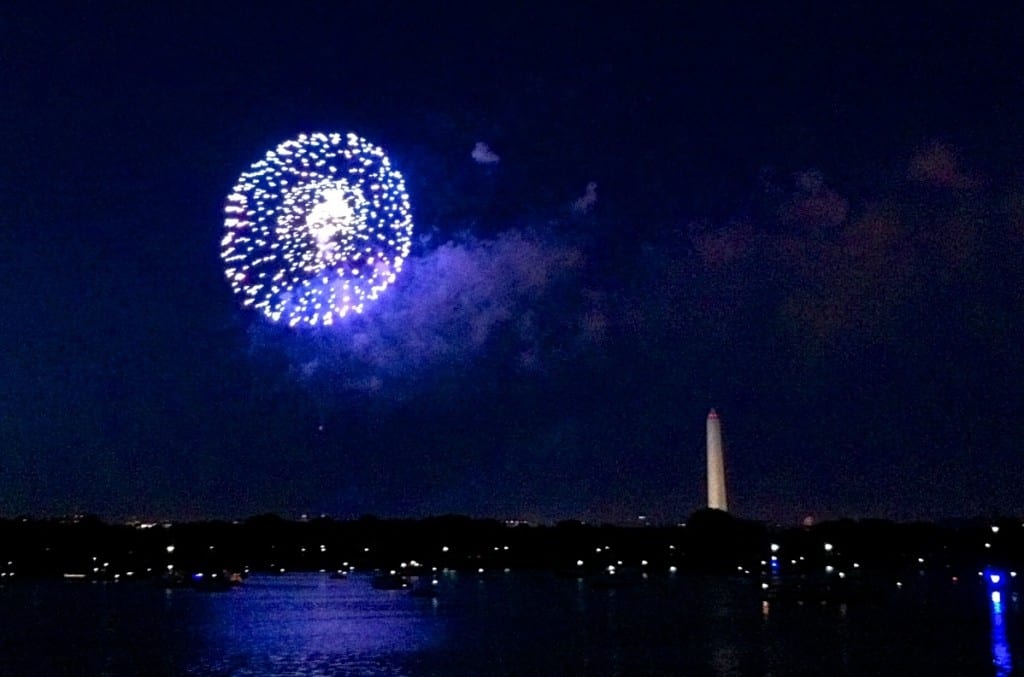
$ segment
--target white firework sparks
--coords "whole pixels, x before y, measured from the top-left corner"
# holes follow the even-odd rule
[[[410,251],[412,227],[411,207],[402,175],[392,167],[383,150],[355,134],[315,133],[282,142],[240,176],[227,201],[221,253],[227,279],[245,306],[254,308],[274,322],[309,326],[330,325],[351,312],[359,313],[394,281]]]

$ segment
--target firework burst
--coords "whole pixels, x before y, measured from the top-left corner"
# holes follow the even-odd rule
[[[402,175],[392,165],[383,150],[355,134],[315,133],[282,142],[240,176],[228,198],[225,210],[225,233],[220,246],[227,279],[244,306],[254,308],[271,320],[292,326],[328,326],[352,312],[360,313],[395,280],[410,252],[412,227],[411,208]]]

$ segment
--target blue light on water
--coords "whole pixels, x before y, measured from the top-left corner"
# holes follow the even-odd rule
[[[990,637],[992,660],[996,677],[1009,677],[1013,670],[1013,663],[1004,622],[1004,612],[1001,593],[997,590],[992,590],[990,596],[990,609],[991,631]],[[993,574],[989,579],[994,584],[998,583],[999,577]]]

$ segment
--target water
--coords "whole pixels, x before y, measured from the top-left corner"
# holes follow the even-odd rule
[[[539,574],[508,574],[485,578],[451,574],[441,577],[437,599],[372,589],[367,575],[337,582],[321,574],[292,574],[279,577],[251,576],[242,588],[222,593],[162,589],[141,584],[29,583],[0,587],[0,675],[518,675],[579,674],[612,675],[657,674],[688,675],[1011,675],[1024,654],[1018,599],[1008,590],[994,597],[982,586],[951,588],[939,594],[905,591],[881,601],[841,604],[762,603],[758,589],[748,581],[669,577],[626,588],[595,589],[574,580]]]

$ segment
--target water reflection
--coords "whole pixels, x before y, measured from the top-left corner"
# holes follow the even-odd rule
[[[703,627],[700,642],[707,646],[709,653],[707,661],[711,673],[717,677],[731,677],[748,673],[748,668],[757,661],[758,648],[753,640],[760,624],[748,622],[757,618],[747,613],[755,598],[751,597],[751,590],[744,585],[732,580],[711,579],[701,580],[700,600],[702,611],[700,622]]]
[[[252,576],[241,589],[216,594],[184,589],[165,590],[142,584],[31,583],[0,587],[0,675],[71,674],[319,675],[650,674],[690,674],[726,677],[772,674],[896,674],[909,664],[914,674],[977,674],[980,666],[1001,677],[1013,675],[1013,657],[1024,651],[1015,632],[1016,605],[1010,576],[986,577],[985,599],[950,596],[951,613],[935,616],[900,597],[889,603],[825,606],[762,598],[759,587],[750,581],[676,575],[609,589],[540,574],[521,574],[482,580],[475,576],[446,577],[437,598],[418,598],[401,591],[373,590],[368,576],[353,575],[348,581],[329,580],[325,575],[290,574],[285,576]],[[990,637],[978,625],[981,602],[989,605]]]
[[[1003,603],[1001,591],[992,589],[990,596],[991,642],[992,661],[995,667],[995,673],[997,677],[1009,677],[1012,673],[1012,658],[1006,632]]]
[[[403,591],[387,592],[372,589],[365,580],[335,581],[321,575],[297,574],[285,577],[256,576],[249,580],[239,594],[211,595],[201,598],[204,609],[194,616],[205,647],[196,667],[204,671],[228,670],[267,674],[284,674],[312,669],[316,672],[357,671],[363,674],[388,674],[393,657],[431,648],[440,639],[442,623],[437,617],[437,600],[418,599]]]

